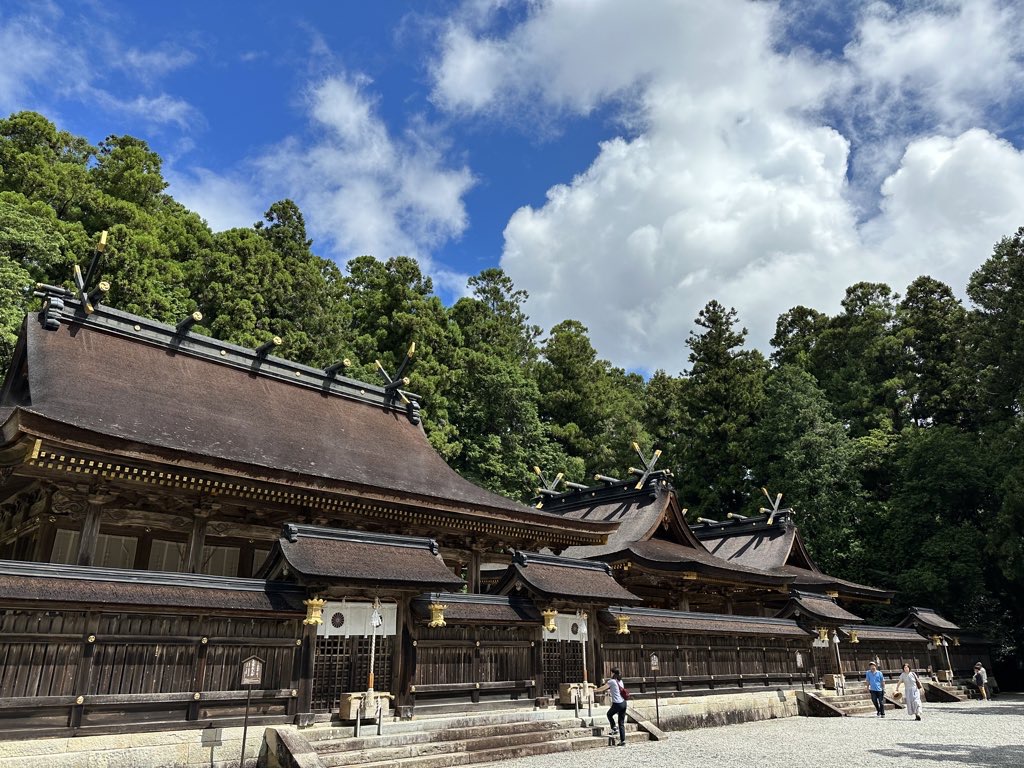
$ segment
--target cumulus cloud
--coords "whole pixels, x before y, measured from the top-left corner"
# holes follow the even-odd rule
[[[583,320],[601,354],[626,367],[685,369],[685,338],[699,309],[712,297],[737,308],[754,344],[766,350],[778,314],[799,303],[835,312],[846,287],[856,280],[888,280],[898,291],[919,274],[930,273],[962,291],[967,274],[1024,218],[1024,169],[1019,151],[986,129],[1011,104],[1023,71],[1014,5],[987,1],[912,4],[902,11],[877,2],[864,7],[843,54],[829,58],[778,34],[798,26],[787,6],[731,0],[670,0],[628,5],[611,1],[582,4],[556,1],[529,6],[521,21],[501,31],[480,20],[451,22],[433,70],[435,101],[456,113],[501,119],[520,108],[584,114],[613,99],[631,109],[637,135],[606,140],[586,172],[549,190],[544,205],[518,209],[506,226],[502,266],[529,295],[531,318],[547,327],[569,316]],[[851,158],[865,165],[865,174],[850,174]]]
[[[179,203],[200,214],[215,232],[238,227],[249,227],[262,218],[264,210],[269,207],[260,198],[256,191],[256,186],[251,180],[222,175],[198,166],[182,173],[170,168],[165,175],[169,185],[168,191]]]
[[[312,139],[291,138],[257,162],[269,186],[283,190],[299,202],[316,237],[330,244],[336,256],[342,260],[367,253],[383,258],[400,254],[417,257],[443,288],[462,290],[466,278],[432,264],[431,249],[461,234],[468,223],[463,197],[475,182],[468,168],[446,166],[443,149],[428,128],[419,128],[415,122],[400,136],[393,135],[378,114],[368,79],[360,75],[339,75],[327,78],[311,89],[308,98],[308,111],[316,130]]]

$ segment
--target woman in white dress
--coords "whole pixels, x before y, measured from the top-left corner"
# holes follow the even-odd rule
[[[921,720],[922,705],[921,690],[921,684],[917,674],[912,672],[909,663],[903,664],[903,671],[896,684],[895,691],[898,695],[901,685],[905,687],[906,706],[908,715],[913,715],[917,721]]]

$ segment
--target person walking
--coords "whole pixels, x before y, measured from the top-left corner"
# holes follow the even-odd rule
[[[987,677],[987,672],[980,661],[974,665],[974,673],[973,680],[978,689],[981,699],[985,700],[989,698],[988,684]]]
[[[923,687],[916,673],[912,672],[909,663],[903,664],[903,671],[896,684],[895,691],[896,695],[899,695],[901,685],[905,687],[905,694],[907,714],[914,716],[917,721],[922,720],[921,714],[922,710],[922,700],[921,693]]]
[[[869,663],[869,668],[865,676],[866,686],[870,694],[872,702],[876,710],[876,717],[885,718],[884,703],[885,687],[884,676],[877,668],[877,664],[873,661]]]
[[[618,724],[619,746],[625,746],[625,719],[627,706],[626,699],[629,695],[621,681],[621,671],[617,668],[611,668],[611,678],[607,679],[604,685],[594,693],[609,691],[611,698],[611,705],[607,713],[610,726],[609,736],[614,736],[616,731],[615,717],[618,716]]]

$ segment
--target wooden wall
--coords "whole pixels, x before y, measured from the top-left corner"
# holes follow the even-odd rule
[[[138,729],[232,723],[242,714],[246,695],[239,682],[242,660],[255,655],[265,660],[263,684],[253,690],[253,714],[258,721],[285,722],[294,714],[301,623],[298,619],[246,618],[75,611],[6,610],[0,610],[0,738],[10,738],[123,730],[127,718]]]

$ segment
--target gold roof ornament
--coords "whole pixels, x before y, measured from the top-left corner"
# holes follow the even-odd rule
[[[444,612],[448,607],[449,605],[435,602],[429,604],[428,607],[431,613],[431,619],[427,627],[436,628],[446,626]]]
[[[322,616],[322,612],[325,600],[317,596],[315,596],[302,602],[307,607],[307,613],[306,617],[303,621],[303,625],[322,625],[323,621]]]
[[[551,608],[549,608],[542,611],[543,623],[543,628],[549,632],[555,632],[556,630],[555,618],[558,614],[558,611]]]
[[[617,625],[616,634],[623,635],[628,635],[630,631],[628,624],[631,619],[631,617],[627,615],[616,615],[615,618]]]

